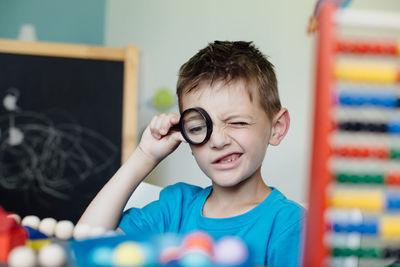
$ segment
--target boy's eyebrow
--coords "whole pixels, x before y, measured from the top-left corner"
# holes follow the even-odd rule
[[[244,114],[231,114],[227,115],[225,118],[224,116],[224,121],[232,119],[243,118],[253,120],[253,116]]]

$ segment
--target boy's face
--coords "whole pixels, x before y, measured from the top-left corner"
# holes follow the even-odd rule
[[[251,100],[244,82],[234,82],[230,84],[226,84],[222,82],[216,82],[211,87],[208,85],[202,85],[196,91],[183,95],[181,100],[183,110],[195,107],[202,107],[210,116],[213,123],[213,131],[210,138],[207,143],[199,146],[191,146],[192,152],[198,164],[204,173],[212,179],[213,183],[225,187],[233,186],[249,178],[261,178],[260,169],[271,136],[272,128],[270,120],[265,112],[259,103],[259,97],[256,90],[252,91],[253,99]]]

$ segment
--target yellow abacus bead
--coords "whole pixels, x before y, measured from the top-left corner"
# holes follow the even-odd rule
[[[396,216],[386,216],[381,219],[381,234],[383,238],[400,238],[400,217]]]
[[[353,191],[347,192],[340,191],[333,193],[330,199],[329,204],[335,207],[344,208],[356,208],[364,210],[373,211],[382,211],[383,203],[383,194],[379,191],[367,191],[363,192]]]
[[[347,80],[359,82],[370,82],[389,83],[393,83],[397,81],[397,70],[395,65],[389,64],[373,64],[363,65],[355,63],[338,63],[335,67],[334,74],[337,79]]]

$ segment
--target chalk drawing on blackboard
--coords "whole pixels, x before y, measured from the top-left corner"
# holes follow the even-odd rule
[[[118,156],[119,151],[116,145],[97,132],[74,123],[55,123],[48,115],[38,112],[26,111],[17,105],[18,98],[22,96],[17,89],[11,88],[3,99],[3,106],[9,113],[0,116],[0,186],[8,190],[27,191],[35,192],[35,197],[40,199],[43,193],[59,199],[69,200],[70,196],[64,193],[84,182],[90,177],[101,172],[110,166]],[[40,190],[31,190],[35,188]]]

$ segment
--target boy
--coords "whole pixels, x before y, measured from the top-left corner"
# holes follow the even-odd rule
[[[110,229],[119,228],[128,234],[175,232],[183,234],[195,230],[204,230],[216,239],[228,235],[240,236],[248,245],[252,253],[252,259],[256,264],[272,266],[295,266],[299,264],[300,231],[303,218],[301,206],[287,199],[277,189],[268,187],[263,181],[261,174],[261,167],[268,145],[278,145],[286,134],[290,123],[288,111],[281,107],[273,66],[260,51],[249,42],[224,42],[216,41],[200,51],[180,68],[177,91],[181,114],[186,110],[199,107],[208,114],[212,129],[211,134],[200,144],[190,144],[192,153],[201,169],[212,180],[212,187],[202,188],[182,183],[166,187],[160,194],[160,199],[141,209],[134,208],[127,211],[121,216],[121,212],[127,200],[138,185],[159,162],[177,148],[180,143],[190,141],[182,136],[181,132],[170,129],[181,121],[178,114],[164,114],[154,117],[144,132],[139,145],[127,161],[104,187],[88,207],[79,222]],[[205,124],[200,127],[192,127],[187,131],[197,134],[203,130]],[[184,119],[184,123],[191,123]]]

